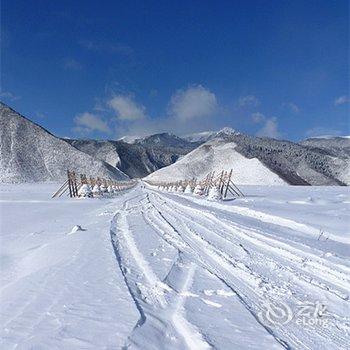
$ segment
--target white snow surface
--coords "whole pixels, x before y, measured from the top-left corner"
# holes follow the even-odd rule
[[[248,159],[235,150],[236,144],[233,142],[228,142],[216,139],[200,146],[196,149],[186,155],[175,163],[159,170],[147,176],[146,179],[152,181],[170,181],[188,180],[194,178],[202,179],[211,171],[219,172],[222,170],[228,170],[233,169],[233,180],[236,184],[253,185],[282,185],[287,183],[256,158]]]
[[[349,349],[349,278],[350,264],[349,213],[350,195],[346,187],[241,186],[246,197],[230,201],[210,201],[191,194],[162,192],[141,183],[134,188],[114,198],[49,199],[58,184],[0,185],[1,240],[0,257],[1,266],[0,285],[0,349],[8,349],[209,349]],[[299,324],[297,313],[304,305],[321,303],[326,309],[322,318],[327,320],[326,325]],[[279,312],[282,304],[293,312],[294,318],[287,321],[277,315],[273,324],[266,318],[266,302]]]

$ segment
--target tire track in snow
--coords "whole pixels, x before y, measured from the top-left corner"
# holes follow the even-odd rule
[[[243,217],[248,217],[266,223],[271,224],[301,232],[313,236],[317,238],[320,234],[320,230],[312,225],[299,222],[292,219],[281,216],[275,215],[257,210],[242,206],[228,206],[224,204],[219,203],[215,203],[215,208],[228,213],[235,214],[239,215]],[[340,236],[327,232],[330,238],[336,241],[344,243],[349,244],[349,238],[344,237]],[[185,198],[189,201],[197,204],[202,206],[203,204],[202,200],[196,198],[186,197]],[[173,195],[184,198],[182,194],[175,194]],[[213,207],[212,203],[208,202],[207,207]],[[157,192],[153,190],[151,191]]]
[[[187,258],[180,252],[178,252],[178,257],[172,266],[165,280],[172,289],[178,293],[172,304],[174,309],[172,318],[174,325],[178,332],[184,336],[184,339],[189,349],[198,349],[197,343],[201,340],[197,338],[200,336],[196,331],[191,330],[193,327],[183,315],[185,310],[183,310],[186,298],[186,292],[188,292],[192,284],[194,275],[197,267],[192,261]],[[207,348],[210,348],[209,342]]]
[[[264,251],[264,258],[267,259],[271,252],[275,253],[278,257],[289,264],[293,264],[293,266],[298,272],[285,265],[282,267],[306,282],[335,295],[344,300],[348,300],[348,296],[347,292],[350,288],[350,283],[345,273],[331,268],[327,267],[325,261],[319,261],[319,256],[307,254],[300,250],[289,246],[283,242],[279,242],[270,238],[265,239],[261,232],[251,228],[247,228],[224,219],[223,221],[211,214],[205,213],[201,217],[201,221],[205,221],[206,225],[201,223],[188,213],[192,211],[199,215],[196,209],[189,208],[185,211],[180,209],[175,204],[170,207],[175,211],[184,219],[188,219],[205,231],[210,235],[215,235],[229,244],[234,245],[240,245],[244,248],[239,239],[244,240],[246,245],[247,243],[260,250]],[[342,290],[338,290],[328,284],[330,279],[334,285],[338,286]],[[314,277],[305,275],[305,267],[308,267],[308,273]],[[321,282],[317,279],[323,278]],[[169,205],[169,200],[165,205]],[[225,233],[230,231],[230,234]]]
[[[262,286],[266,292],[266,287],[270,286],[267,290],[269,293],[268,297],[270,302],[275,301],[278,305],[279,299],[275,300],[275,291],[277,295],[284,291],[287,292],[293,286],[285,283],[285,278],[272,280],[267,279],[262,275],[256,273],[245,264],[229,255],[227,246],[224,247],[225,251],[223,251],[210,241],[205,238],[202,233],[206,231],[213,235],[207,227],[201,224],[193,217],[188,220],[183,219],[187,217],[185,212],[180,212],[176,217],[173,213],[178,211],[173,205],[168,211],[166,209],[167,205],[163,202],[161,207],[164,213],[168,212],[168,218],[175,218],[171,221],[181,218],[180,220],[185,229],[180,231],[184,233],[187,232],[193,234],[196,239],[203,242],[213,255],[215,254],[235,269],[235,273],[240,280],[238,285],[245,285],[250,288],[252,293],[258,293],[257,298],[262,297],[266,300],[266,296],[262,296],[259,292]],[[346,349],[346,337],[338,330],[342,329],[345,333],[349,331],[349,319],[345,317],[333,313],[328,315],[332,321],[331,325],[326,328],[317,328],[305,329],[305,333],[308,333],[311,339],[315,333],[322,339],[319,343],[325,342],[331,339],[342,348]],[[306,291],[292,291],[289,302],[293,302],[294,307],[297,308],[298,304],[304,302],[296,298],[299,294],[303,295]],[[298,278],[300,277],[292,269],[285,265],[279,267]],[[263,253],[260,258],[264,265],[268,260]],[[250,250],[252,255],[250,258],[255,259],[260,257],[256,255],[254,250]],[[192,228],[197,225],[202,226],[198,232]],[[215,221],[216,225],[212,230],[216,230],[216,228],[221,226]],[[305,286],[310,288],[310,285],[306,278]],[[278,275],[277,271],[271,271],[272,275]],[[311,285],[312,288],[319,288],[319,285]],[[258,309],[262,305],[264,300],[261,300],[260,305],[257,305]],[[347,307],[347,299],[343,303],[344,307]],[[336,296],[340,298],[341,294],[336,294],[332,292]],[[317,296],[317,289],[312,293]],[[293,338],[296,340],[298,335]],[[187,212],[191,211],[189,207]],[[184,222],[187,221],[190,226]],[[228,240],[226,243],[230,243]],[[331,292],[326,289],[327,292]]]
[[[154,209],[153,217],[149,220],[154,223],[157,219],[158,215],[158,229],[160,228],[162,219],[164,226],[168,225],[168,228],[164,228],[160,234],[169,235],[168,231],[173,229],[175,234],[173,236],[175,242],[179,240],[179,236],[183,238],[187,244],[187,246],[191,246],[194,251],[200,251],[202,256],[207,255],[204,264],[208,265],[208,261],[212,260],[216,253],[216,262],[221,263],[226,270],[234,274],[232,277],[236,277],[237,271],[233,270],[234,267],[224,255],[219,252],[212,249],[208,243],[203,240],[200,235],[194,236],[192,231],[185,225],[184,224],[182,219],[185,214],[179,215],[175,215],[175,210],[173,206],[166,214],[166,207],[163,202],[161,206]],[[232,282],[223,277],[227,284],[234,288],[236,293],[238,288],[243,300],[248,300],[249,305],[253,305],[255,310],[258,310],[262,307],[259,304],[258,295],[255,296],[257,299],[257,303],[253,302],[255,291],[253,291],[253,297],[249,297],[243,293],[240,284],[243,285],[246,283],[242,279],[232,283]],[[311,338],[310,347],[300,342],[297,334],[292,335],[293,330],[285,332],[282,327],[278,333],[285,335],[285,338],[289,338],[295,346],[302,348],[311,348],[313,347]],[[346,349],[346,340],[342,337],[333,336],[328,330],[322,330],[322,332],[329,336],[329,340],[333,338],[340,347],[344,346]],[[187,208],[187,212],[191,210],[191,208]],[[212,265],[210,269],[212,273],[213,271]],[[223,276],[222,275],[219,270],[219,276]],[[197,221],[201,220],[198,216]],[[191,222],[195,221],[193,218]],[[202,261],[201,257],[198,258]],[[209,251],[207,250],[209,246]]]
[[[312,273],[316,276],[323,275],[327,281],[330,277],[342,288],[346,290],[350,290],[350,283],[348,276],[350,270],[347,266],[332,263],[310,252],[305,252],[305,251],[280,240],[267,232],[263,232],[256,228],[240,225],[221,217],[219,218],[206,210],[201,210],[186,206],[168,198],[167,204],[171,203],[172,209],[177,211],[180,215],[188,217],[190,212],[194,213],[196,217],[200,216],[202,221],[207,219],[211,223],[215,222],[215,227],[222,227],[224,232],[229,231],[234,235],[238,235],[242,238],[258,246],[264,247],[287,259],[291,262],[302,262],[305,264],[310,266],[310,273]],[[343,299],[347,300],[347,295],[339,295]]]
[[[228,215],[232,214],[241,219],[248,218],[256,220],[257,224],[248,226],[235,223],[236,227],[244,227],[253,231],[259,231],[255,228],[260,227],[259,222],[269,224],[272,228],[268,227],[266,231],[260,231],[266,238],[270,237],[275,241],[291,245],[300,251],[304,252],[308,251],[313,256],[319,257],[312,252],[320,252],[319,256],[324,253],[322,250],[318,250],[317,247],[310,247],[298,239],[298,235],[291,239],[282,235],[277,236],[268,232],[277,229],[287,229],[292,231],[290,232],[299,232],[310,233],[312,230],[312,235],[316,240],[320,233],[319,229],[306,224],[297,222],[281,216],[273,215],[243,207],[237,206],[230,206],[219,203],[214,203],[197,198],[185,196],[183,194],[173,193],[171,194],[172,198],[168,195],[164,195],[158,191],[152,189],[148,189],[153,193],[158,195],[162,194],[162,197],[167,199],[178,206],[199,212],[203,215],[208,214],[213,214],[213,211],[208,208],[216,208],[215,215],[220,214],[220,219],[229,223],[232,224],[232,218]],[[333,259],[339,261],[339,263],[327,260],[327,265],[323,268],[333,267],[345,274],[349,275],[350,269],[349,259],[347,257],[333,256]],[[185,205],[177,200],[176,199],[186,200],[190,205]],[[271,220],[266,220],[266,215],[272,218]],[[246,217],[244,214],[246,208],[248,211]],[[286,220],[287,224],[281,224]],[[249,214],[254,211],[254,215]],[[243,211],[239,210],[243,208]]]
[[[220,264],[226,262],[220,261],[221,256],[216,256],[208,252],[199,245],[185,239],[179,230],[163,215],[161,211],[156,208],[151,204],[154,209],[152,217],[148,216],[147,211],[144,211],[144,214],[147,219],[148,223],[154,227],[158,231],[160,236],[168,243],[191,256],[195,258],[197,264],[203,268],[226,285],[229,289],[235,293],[244,307],[263,328],[285,349],[291,349],[289,343],[278,336],[277,336],[273,330],[268,326],[262,323],[257,314],[247,301],[247,296],[236,288],[234,283],[228,280],[226,276],[222,272],[215,267],[216,263]],[[226,270],[230,270],[230,263],[226,263]],[[173,234],[169,233],[169,227]],[[156,211],[157,215],[154,215]]]
[[[209,349],[210,345],[205,341],[195,327],[188,322],[184,316],[182,310],[184,299],[181,295],[191,284],[195,269],[193,264],[189,262],[184,263],[181,256],[175,261],[168,275],[169,277],[175,268],[179,271],[178,276],[182,281],[182,286],[178,286],[180,293],[173,289],[166,283],[162,282],[156,275],[138,248],[134,240],[132,232],[128,222],[128,217],[132,215],[141,216],[140,204],[129,208],[130,199],[125,201],[124,206],[114,217],[111,228],[111,237],[118,262],[128,288],[140,313],[140,318],[124,347],[131,348],[154,349],[167,348]]]

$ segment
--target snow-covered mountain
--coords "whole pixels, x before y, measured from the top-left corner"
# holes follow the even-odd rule
[[[227,127],[224,128],[218,131],[207,131],[196,133],[186,135],[182,137],[184,139],[190,142],[193,142],[204,143],[208,141],[213,139],[221,134],[233,135],[234,134],[240,134],[239,132],[231,128]]]
[[[215,131],[203,131],[205,132],[201,132],[189,134],[182,136],[182,138],[190,142],[207,142],[211,138],[216,135],[217,132]]]
[[[136,136],[132,136],[126,135],[128,136],[124,136],[118,139],[117,141],[123,141],[123,142],[132,144],[136,142],[135,141],[141,138],[142,137]]]
[[[236,183],[255,184],[334,185],[350,184],[350,139],[344,137],[308,139],[300,143],[249,136],[230,128],[225,128],[219,131],[196,134],[184,138],[168,133],[157,134],[133,140],[133,143],[109,140],[104,141],[63,139],[58,138],[5,105],[0,104],[0,140],[0,182],[50,181],[64,178],[67,169],[72,169],[82,173],[120,179],[144,177],[149,175],[149,179],[165,180],[184,179],[203,176],[213,169],[234,168]]]
[[[225,129],[217,133],[213,139],[203,144],[174,164],[166,168],[160,169],[146,178],[155,181],[167,181],[189,179],[194,177],[201,178],[211,171],[234,168],[234,180],[239,184],[264,184],[268,185],[285,183],[297,185],[339,185],[350,184],[350,157],[336,156],[318,148],[296,144],[292,142],[267,138],[261,138],[250,136]]]
[[[171,133],[158,133],[160,134],[156,134],[145,137],[144,138],[135,140],[135,143],[146,146],[157,147],[172,147],[184,149],[188,149],[192,148],[192,150],[194,146],[192,141],[188,141],[175,135]]]
[[[31,182],[61,180],[65,178],[67,169],[74,170],[79,173],[84,173],[88,175],[117,179],[127,179],[128,177],[118,169],[79,150],[72,146],[68,142],[56,137],[43,128],[32,122],[16,112],[4,104],[0,103],[0,182]]]
[[[301,141],[300,144],[314,148],[318,149],[323,150],[333,156],[340,157],[338,156],[346,157],[350,157],[350,136],[335,136],[331,137],[327,137],[319,137],[311,138]]]
[[[86,140],[65,140],[76,148],[108,163],[114,167],[118,167],[122,171],[132,178],[139,177],[143,177],[161,168],[172,164],[178,160],[178,158],[186,154],[191,151],[199,145],[199,143],[192,143],[182,139],[174,135],[165,133],[148,136],[142,139],[138,139],[132,143],[128,143],[121,141],[114,141],[110,140],[106,141]]]

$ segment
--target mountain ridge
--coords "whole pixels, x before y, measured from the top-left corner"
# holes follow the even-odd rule
[[[1,102],[0,107],[0,182],[24,182],[55,181],[65,179],[66,175],[66,171],[74,166],[74,170],[78,172],[93,176],[98,176],[121,180],[128,179],[128,176],[123,173],[119,170],[100,160],[94,158],[70,145],[61,139],[55,136],[44,128],[18,113],[14,110]]]
[[[271,172],[278,175],[282,180],[291,185],[350,185],[350,158],[345,154],[339,157],[335,156],[326,150],[307,146],[284,140],[279,140],[263,137],[258,137],[247,135],[240,133],[218,133],[218,135],[212,139],[198,147],[195,151],[201,148],[207,148],[207,153],[211,152],[215,154],[215,148],[222,147],[218,144],[224,144],[231,145],[230,152],[235,152],[244,157],[246,162],[252,159],[256,159],[267,168]],[[149,175],[146,179],[160,181],[163,176],[164,181],[171,180],[183,180],[203,176],[211,171],[215,169],[219,170],[223,168],[223,159],[215,164],[215,160],[206,159],[207,164],[197,159],[196,154],[193,150],[178,162],[166,168],[157,171]],[[197,172],[188,169],[196,162]],[[234,168],[236,163],[232,162],[226,166]],[[173,176],[178,171],[179,176]],[[268,178],[265,183],[269,183]],[[244,163],[241,158],[241,163]]]
[[[174,135],[167,133],[153,135],[133,143],[128,143],[118,140],[117,141],[111,140],[78,140],[70,139],[66,141],[78,149],[109,163],[113,166],[117,167],[130,177],[137,178],[146,176],[150,173],[175,162],[182,156],[196,148],[199,144],[186,141]],[[113,164],[109,160],[114,158],[119,160]]]
[[[251,136],[227,127],[220,130],[187,135],[187,139],[170,133],[155,134],[136,139],[132,144],[119,140],[105,140],[58,138],[41,126],[18,113],[1,102],[0,114],[1,119],[0,182],[11,181],[47,181],[60,179],[65,176],[65,170],[73,165],[66,159],[73,159],[76,168],[87,174],[91,172],[102,176],[116,178],[142,178],[156,172],[156,176],[175,170],[174,164],[188,160],[193,151],[207,149],[224,162],[226,158],[232,160],[232,166],[236,165],[235,161],[244,166],[255,164],[264,174],[276,175],[286,183],[296,185],[345,185],[350,183],[350,139],[338,137],[329,139],[311,138],[296,143],[291,141]],[[220,150],[225,153],[225,158],[216,155]],[[28,133],[21,134],[23,126]],[[206,157],[210,169],[210,158]],[[41,169],[37,174],[34,168]],[[200,167],[205,168],[202,163]]]

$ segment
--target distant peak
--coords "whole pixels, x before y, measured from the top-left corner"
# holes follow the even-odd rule
[[[147,137],[173,137],[177,138],[179,137],[174,134],[169,132],[164,132],[162,133],[153,134]]]
[[[228,127],[224,127],[223,129],[219,130],[217,134],[220,135],[220,134],[231,135],[238,135],[241,133],[232,128]]]
[[[126,143],[132,144],[136,142],[135,141],[141,138],[140,136],[135,136],[128,135],[124,136],[118,139],[117,141],[122,141]]]
[[[193,142],[199,142],[203,143],[219,137],[223,138],[224,137],[228,138],[227,137],[235,135],[240,135],[241,133],[229,127],[225,127],[218,131],[205,131],[191,134],[183,136],[182,138],[188,141]]]

